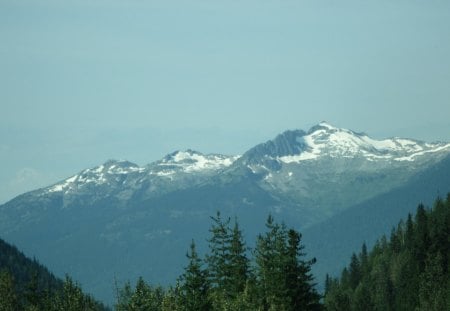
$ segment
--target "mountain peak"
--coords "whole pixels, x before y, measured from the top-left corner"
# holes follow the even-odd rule
[[[204,157],[204,154],[200,152],[190,149],[188,149],[183,151],[177,150],[165,156],[162,160],[162,162],[170,162],[177,163],[187,161],[194,161],[200,157]]]
[[[309,135],[315,132],[320,131],[324,131],[328,133],[344,132],[349,133],[356,135],[358,135],[358,134],[348,129],[342,128],[337,127],[325,121],[322,121],[316,125],[312,126],[308,131],[307,134]]]
[[[336,129],[336,127],[335,127],[326,121],[321,121],[318,125],[318,126],[330,129]]]
[[[178,171],[191,172],[209,170],[216,170],[230,166],[239,156],[228,156],[217,154],[206,154],[190,149],[183,151],[176,151],[167,155],[155,165],[160,169],[164,170],[164,175],[170,175]]]
[[[304,161],[317,160],[325,158],[360,158],[369,161],[394,161],[398,162],[407,161],[415,161],[425,154],[436,153],[443,151],[450,152],[450,144],[440,143],[426,143],[419,141],[408,139],[396,138],[376,140],[363,133],[358,133],[348,129],[336,127],[325,121],[322,121],[305,132],[301,130],[289,130],[279,135],[274,139],[262,144],[258,145],[247,152],[244,156],[242,160],[251,165],[256,164],[274,167],[279,167],[283,163],[298,163]]]
[[[360,157],[370,161],[380,160],[391,161],[413,161],[418,157],[427,153],[432,153],[444,150],[450,150],[450,144],[437,143],[431,144],[409,139],[395,138],[378,140],[370,137],[364,133],[357,133],[351,130],[335,127],[324,121],[310,129],[306,135],[297,137],[297,141],[304,147],[298,154],[278,157],[282,162],[289,163],[316,159],[324,157],[340,158],[351,158]]]

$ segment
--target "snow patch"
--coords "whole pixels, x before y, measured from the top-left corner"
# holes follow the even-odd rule
[[[58,192],[62,191],[76,181],[79,176],[77,175],[75,175],[71,177],[62,182],[55,185],[48,189],[48,192]]]
[[[216,170],[224,168],[229,166],[240,157],[236,156],[229,157],[221,155],[203,155],[203,154],[191,151],[180,151],[163,160],[159,165],[162,166],[173,166],[177,167],[183,171],[188,173],[206,170]]]

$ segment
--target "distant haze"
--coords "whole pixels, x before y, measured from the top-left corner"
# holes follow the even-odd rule
[[[306,129],[323,120],[337,126],[365,132],[376,138],[399,136],[430,141],[450,141],[450,2],[438,0],[424,1],[413,0],[343,1],[320,0],[176,1],[100,0],[58,1],[54,0],[28,1],[1,0],[0,8],[0,204],[23,192],[48,185],[111,158],[124,159],[143,165],[158,159],[175,150],[191,148],[206,153],[241,154],[251,147],[289,129]]]

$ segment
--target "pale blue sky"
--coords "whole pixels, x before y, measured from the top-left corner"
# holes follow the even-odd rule
[[[143,165],[158,159],[173,150],[190,148],[205,152],[239,154],[287,129],[306,128],[323,120],[338,126],[366,132],[375,137],[402,136],[432,141],[450,139],[450,1],[382,0],[301,0],[153,1],[135,0],[23,1],[1,0],[0,8],[0,204],[25,191],[50,184],[111,158],[125,159]]]

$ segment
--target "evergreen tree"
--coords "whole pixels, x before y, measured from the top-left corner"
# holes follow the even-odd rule
[[[285,227],[275,223],[273,218],[270,214],[266,222],[267,231],[265,235],[258,236],[255,252],[257,268],[256,268],[260,302],[263,310],[268,310],[271,308],[277,308],[284,311],[290,303],[288,296],[284,273],[284,265],[285,255],[287,251],[286,246],[286,231]]]
[[[286,309],[291,310],[315,310],[319,309],[319,301],[320,297],[314,288],[313,277],[311,271],[311,266],[315,263],[315,259],[307,261],[302,259],[306,255],[303,251],[304,247],[301,243],[301,234],[294,229],[290,229],[287,234],[288,238],[286,263],[286,268],[285,272],[287,292],[290,302],[290,306]]]
[[[355,290],[356,288],[359,284],[361,277],[361,268],[359,260],[356,254],[354,252],[352,255],[350,264],[349,269],[349,284],[352,290]]]
[[[141,276],[137,281],[134,293],[132,294],[130,298],[128,310],[133,311],[156,311],[160,310],[161,305],[163,296],[162,293],[156,293],[150,286],[146,284]]]
[[[82,292],[80,288],[67,274],[60,294],[55,297],[54,304],[55,310],[62,311],[68,311],[91,310],[95,309],[92,302],[88,300]]]
[[[302,258],[306,255],[303,251],[304,247],[301,243],[301,237],[300,233],[292,229],[287,230],[284,224],[280,225],[274,222],[272,216],[269,216],[266,223],[267,230],[266,234],[258,236],[257,246],[255,250],[257,269],[257,280],[260,292],[260,304],[264,310],[315,310],[320,308],[319,301],[320,297],[314,289],[313,278],[311,272],[311,267],[315,260],[306,261]]]
[[[429,246],[428,223],[428,218],[424,205],[420,204],[417,209],[416,216],[416,224],[413,249],[414,253],[413,254],[417,260],[419,267],[420,272],[424,271],[426,255]]]
[[[246,255],[246,248],[244,240],[237,219],[235,219],[234,225],[231,236],[230,255],[229,269],[228,269],[230,273],[229,278],[230,278],[227,290],[229,297],[235,298],[241,294],[244,290],[246,286],[249,270],[249,260]]]
[[[187,255],[189,262],[181,278],[180,295],[181,296],[182,308],[187,311],[194,310],[202,311],[210,310],[210,303],[208,297],[209,284],[208,286],[207,272],[202,267],[202,261],[197,254],[194,241],[191,242],[190,251]]]
[[[210,230],[212,237],[207,241],[209,242],[210,254],[206,256],[206,261],[208,265],[209,278],[211,286],[219,291],[225,294],[230,286],[230,256],[231,236],[229,228],[230,219],[229,218],[225,221],[222,220],[220,212],[217,212],[216,217],[211,217],[213,224]]]

